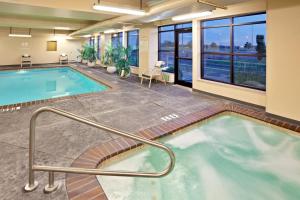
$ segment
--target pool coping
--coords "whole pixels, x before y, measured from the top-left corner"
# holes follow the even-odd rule
[[[80,73],[97,82],[108,87],[108,89],[104,91],[80,94],[68,96],[60,97],[48,99],[31,101],[27,102],[13,104],[5,105],[0,106],[0,112],[15,110],[18,110],[24,107],[46,103],[54,102],[63,100],[74,99],[78,97],[94,96],[100,93],[108,92],[116,90],[120,87],[91,73],[89,73],[83,69],[79,67],[74,64],[65,64],[67,65],[63,65],[43,66],[38,66],[26,67],[20,68],[25,70],[30,69],[44,69],[59,68],[68,67]],[[2,71],[14,71],[20,69],[10,68],[3,68],[5,69],[0,69],[0,73]]]
[[[138,132],[137,135],[153,140],[169,135],[182,129],[194,124],[205,120],[216,115],[226,112],[231,112],[243,115],[283,128],[296,132],[300,134],[300,125],[288,122],[268,116],[265,111],[251,108],[234,103],[228,104],[221,104],[209,107],[205,109],[164,123],[156,126],[154,126]],[[96,169],[103,162],[115,156],[143,145],[141,143],[121,137],[119,137],[111,141],[97,145],[88,149],[81,154],[71,165],[73,167],[87,168]],[[108,199],[100,183],[95,175],[66,174],[66,187],[69,199],[72,200],[108,200]]]

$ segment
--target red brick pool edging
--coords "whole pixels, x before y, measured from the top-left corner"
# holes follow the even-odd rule
[[[232,112],[250,117],[255,119],[300,133],[300,126],[298,125],[287,122],[267,116],[265,112],[263,111],[252,109],[235,104],[221,104],[213,107],[209,107],[201,111],[190,114],[183,117],[166,122],[160,125],[143,130],[137,133],[137,135],[153,140],[169,135],[183,128],[185,128],[191,125],[207,119],[218,114],[225,112]],[[141,143],[125,138],[118,138],[108,142],[88,149],[73,162],[71,166],[74,167],[88,168],[95,169],[104,161],[117,155],[142,145]],[[108,199],[96,176],[92,175],[70,174],[66,174],[66,185],[68,196],[70,200],[108,200]]]

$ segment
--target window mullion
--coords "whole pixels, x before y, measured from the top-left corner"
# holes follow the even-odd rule
[[[230,37],[231,43],[231,70],[230,68],[231,72],[231,83],[234,84],[234,28],[233,23],[234,25],[233,17],[231,17],[231,35],[230,33],[231,39]]]

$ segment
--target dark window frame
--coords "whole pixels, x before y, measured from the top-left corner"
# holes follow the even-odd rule
[[[95,38],[94,37],[90,37],[89,40],[89,45],[94,48],[95,48]]]
[[[251,54],[235,53],[234,50],[234,27],[238,26],[253,25],[262,24],[266,24],[266,21],[247,22],[247,23],[234,24],[234,18],[239,17],[253,16],[254,15],[266,14],[266,12],[261,12],[257,13],[253,13],[241,15],[234,15],[230,16],[211,19],[201,21],[201,71],[200,73],[201,79],[231,85],[246,88],[263,91],[266,91],[266,88],[264,89],[248,86],[234,83],[234,57],[237,56],[254,57],[261,56],[265,58],[266,58],[266,53],[264,54]],[[218,80],[209,79],[204,77],[204,55],[225,55],[230,56],[230,83]],[[204,30],[206,29],[215,28],[219,28],[221,27],[230,27],[230,40],[231,50],[229,53],[221,52],[205,52],[204,49]],[[221,19],[230,19],[231,23],[229,25],[211,26],[203,26],[203,22],[204,23],[208,21],[220,20]]]
[[[158,26],[158,60],[161,60],[161,52],[169,53],[172,52],[174,53],[174,70],[175,70],[176,60],[176,32],[179,31],[185,31],[192,30],[192,26],[188,28],[177,28],[178,25],[191,24],[193,23],[191,22],[185,22],[183,23],[171,24],[160,26]],[[170,50],[162,50],[160,49],[161,39],[161,34],[159,33],[163,33],[165,32],[174,32],[174,51]],[[171,30],[160,30],[161,28],[166,27],[170,27],[173,26],[173,29]],[[175,74],[175,71],[174,72],[171,72]],[[169,72],[168,70],[167,72]]]
[[[137,59],[136,57],[137,62],[136,65],[132,65],[132,66],[139,67],[139,30],[130,30],[132,31],[127,31],[127,43],[126,41],[127,45],[128,48],[129,40],[129,35],[130,37],[129,33],[136,32],[137,32],[137,39],[136,37],[137,41],[136,40],[137,48]]]
[[[97,56],[100,61],[101,59],[101,37],[100,33],[97,37]]]
[[[124,38],[123,32],[117,32],[119,33],[115,33],[111,34],[112,47],[113,45],[113,39],[116,38],[118,39],[120,45],[123,46],[123,41],[122,43],[123,39],[123,36]]]

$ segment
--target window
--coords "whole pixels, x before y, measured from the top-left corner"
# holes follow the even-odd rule
[[[211,20],[202,22],[202,58],[201,77],[204,79],[226,83],[241,86],[262,90],[266,89],[266,13],[260,13],[260,14],[232,17],[223,19]]]
[[[122,43],[123,39],[123,33],[121,32],[119,33],[112,34],[112,47],[114,48],[118,48],[116,47],[122,46],[123,42]]]
[[[163,32],[160,32],[159,35],[159,47],[158,54],[159,52],[158,58],[160,61],[164,61],[167,68],[166,71],[173,73],[174,73],[175,61],[175,32],[173,31],[167,31]]]
[[[193,28],[192,27],[192,23],[186,23],[182,24],[170,25],[158,27],[159,37],[158,55],[158,59],[165,62],[166,64],[166,68],[164,71],[172,73],[174,73],[175,61],[175,34],[176,30],[189,29]]]
[[[57,51],[57,41],[47,41],[47,51]]]
[[[89,42],[89,44],[91,47],[95,47],[95,42],[94,37],[90,37]]]
[[[128,31],[127,34],[127,45],[131,50],[130,63],[130,65],[139,67],[139,31],[137,30],[133,30],[135,31]]]

